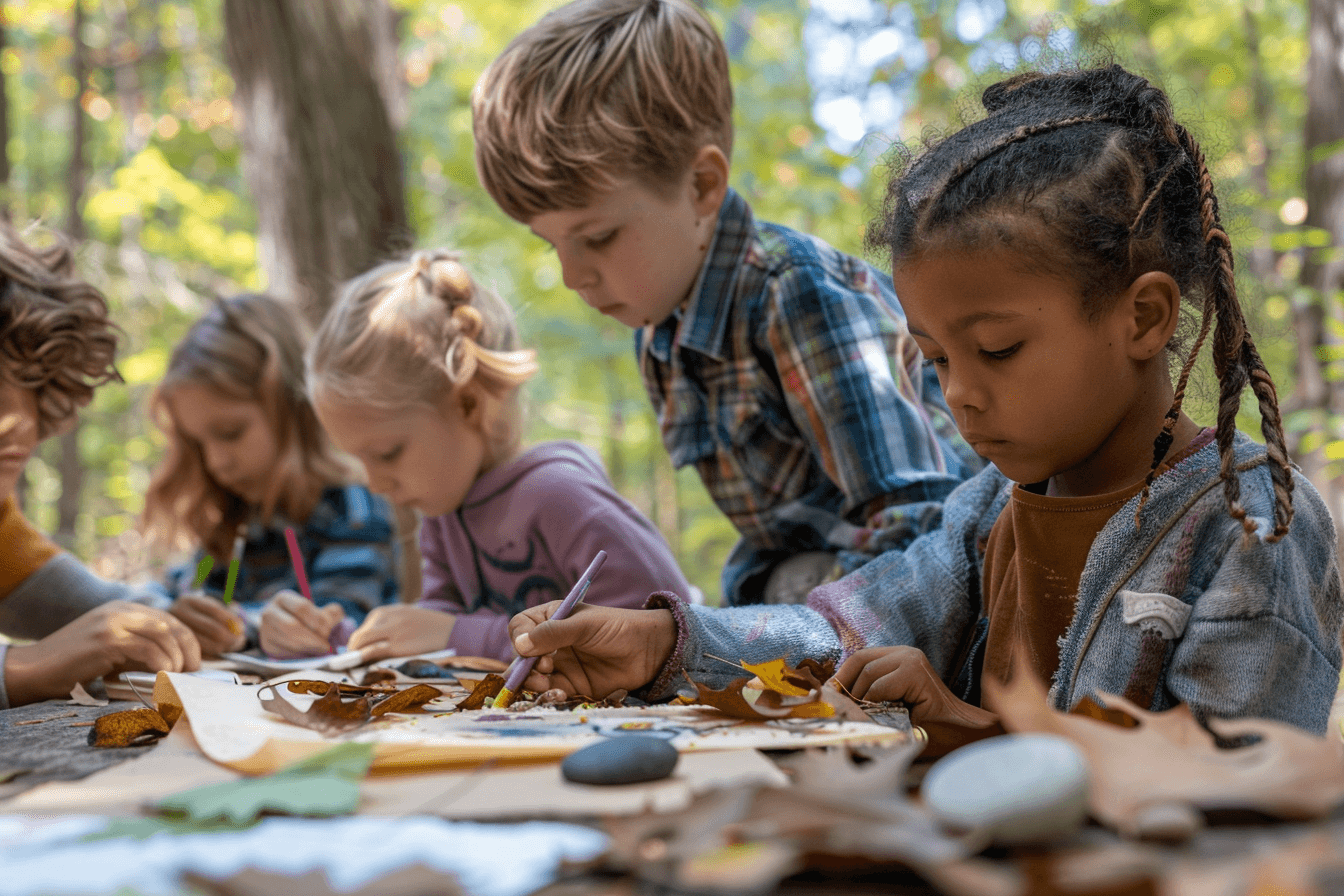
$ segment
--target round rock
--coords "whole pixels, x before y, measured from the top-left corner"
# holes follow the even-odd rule
[[[562,777],[578,783],[606,785],[630,784],[657,780],[670,775],[677,763],[679,756],[677,749],[666,739],[642,735],[619,735],[582,748],[566,756],[561,765]]]
[[[922,799],[939,821],[952,828],[987,831],[999,844],[1037,843],[1064,836],[1079,828],[1086,815],[1089,777],[1085,757],[1071,741],[1057,736],[1039,734],[999,736],[972,743],[949,754],[932,766],[921,784]]]

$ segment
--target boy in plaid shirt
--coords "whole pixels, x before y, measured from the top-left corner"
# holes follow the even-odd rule
[[[690,0],[577,0],[547,15],[513,41],[483,74],[472,97],[477,166],[482,182],[502,208],[556,248],[566,284],[594,308],[635,329],[636,352],[667,448],[676,467],[694,464],[712,497],[742,535],[722,576],[723,603],[802,602],[812,586],[850,571],[885,550],[902,547],[937,522],[945,495],[982,465],[957,434],[932,371],[925,371],[887,275],[807,234],[754,220],[746,201],[728,185],[732,102],[726,49],[712,25]]]

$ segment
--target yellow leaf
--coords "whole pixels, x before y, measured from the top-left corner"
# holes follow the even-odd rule
[[[757,676],[766,689],[790,696],[804,696],[808,694],[808,690],[787,682],[784,677],[789,670],[783,657],[761,664],[742,663],[743,668]]]

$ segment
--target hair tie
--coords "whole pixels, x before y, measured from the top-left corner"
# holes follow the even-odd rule
[[[452,385],[456,387],[470,380],[475,373],[478,365],[477,346],[474,340],[460,333],[454,336],[444,358],[445,370]]]

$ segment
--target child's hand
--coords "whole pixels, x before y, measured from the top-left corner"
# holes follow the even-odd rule
[[[555,601],[525,610],[512,618],[508,629],[519,655],[540,657],[523,686],[536,692],[558,687],[571,696],[586,696],[600,699],[619,689],[634,690],[651,682],[667,662],[677,641],[673,614],[667,610],[637,610],[581,604],[564,620],[548,621],[561,602]]]
[[[169,613],[126,601],[112,601],[92,609],[34,644],[10,647],[5,658],[5,683],[12,706],[67,696],[76,684],[123,671],[194,671],[200,667],[201,647],[190,629]]]
[[[351,636],[347,646],[350,650],[363,649],[365,663],[392,657],[410,656],[445,649],[457,618],[449,613],[403,604],[377,607],[369,613],[364,622]]]
[[[331,635],[346,616],[340,604],[332,603],[319,607],[296,592],[283,590],[275,595],[262,611],[259,632],[259,642],[264,653],[271,657],[286,658],[309,656],[322,656],[332,652]]]
[[[178,596],[168,611],[192,630],[200,644],[202,653],[207,656],[217,656],[225,652],[242,650],[246,645],[245,625],[240,617],[216,599],[198,592],[189,592]]]
[[[912,723],[924,729],[929,736],[928,755],[939,755],[973,740],[1004,733],[995,714],[964,702],[953,695],[933,669],[923,651],[907,646],[865,648],[848,657],[834,675],[834,680],[855,698],[875,702],[901,701],[908,706]]]

